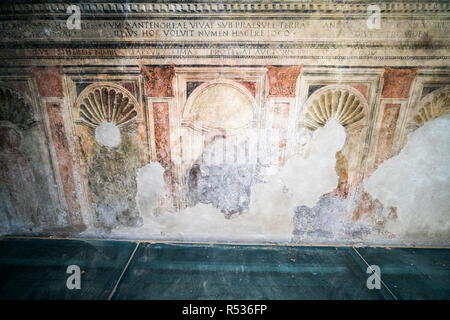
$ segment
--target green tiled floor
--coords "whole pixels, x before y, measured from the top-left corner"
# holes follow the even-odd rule
[[[368,264],[378,265],[381,269],[381,278],[386,285],[398,299],[406,299],[410,300],[415,299],[450,299],[450,249],[425,249],[403,248],[358,248],[357,250]]]
[[[2,239],[0,243],[0,299],[107,299],[137,243],[131,242],[97,241],[22,239]],[[66,281],[69,276],[66,272],[69,265],[78,265],[81,270],[81,290],[67,290]]]
[[[107,299],[111,296],[115,299],[395,299],[450,299],[449,278],[450,249],[423,249],[403,248],[399,249],[336,247],[284,246],[257,245],[235,245],[157,244],[120,241],[33,239],[21,239],[7,238],[0,241],[0,299]],[[380,290],[370,290],[365,286],[368,276],[366,263],[378,265],[381,269],[381,277],[389,290],[382,286]],[[82,270],[80,290],[70,290],[66,288],[67,265],[79,265]]]
[[[116,299],[291,299],[389,299],[393,297],[385,290],[368,290],[366,286],[367,275],[362,261],[352,248],[265,246],[245,246],[223,245],[204,246],[171,244],[144,244],[140,245],[121,282],[114,297]]]

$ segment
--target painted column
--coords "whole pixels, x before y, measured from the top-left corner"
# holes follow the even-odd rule
[[[180,174],[172,162],[171,149],[175,146],[171,144],[177,144],[178,140],[173,141],[174,133],[171,140],[171,126],[176,125],[170,123],[170,116],[169,111],[175,102],[173,101],[175,94],[173,84],[175,73],[174,65],[164,66],[146,66],[141,64],[140,67],[145,80],[145,93],[147,100],[147,119],[149,143],[151,160],[159,162],[165,170],[164,175],[166,186],[161,192],[159,198],[159,205],[162,207],[171,207],[175,204],[179,209],[182,205],[178,199],[182,199],[181,192],[177,186],[180,186]]]
[[[64,96],[62,82],[62,71],[60,67],[53,67],[51,68],[32,68],[32,74],[36,81],[39,94],[44,103],[50,127],[49,129],[58,166],[59,176],[63,191],[69,217],[72,225],[82,225],[83,221],[74,177],[72,160],[63,120],[62,105]]]
[[[383,76],[383,85],[380,102],[380,112],[378,137],[376,145],[376,150],[372,172],[385,160],[390,158],[392,149],[395,132],[398,125],[398,120],[401,108],[405,106],[410,94],[412,84],[418,73],[418,68],[408,69],[395,69],[386,67]]]
[[[282,166],[286,159],[286,148],[288,136],[289,116],[290,111],[293,107],[295,101],[297,85],[297,80],[300,74],[302,66],[280,67],[267,65],[267,71],[268,83],[269,87],[268,100],[266,115],[267,141],[263,141],[262,145],[268,148],[267,152],[269,164],[276,166]]]

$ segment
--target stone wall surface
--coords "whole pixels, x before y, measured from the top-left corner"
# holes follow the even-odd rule
[[[450,245],[450,3],[446,1],[381,0],[376,2],[359,0],[213,1],[156,0],[140,1],[62,1],[18,0],[0,2],[0,234],[208,241]]]

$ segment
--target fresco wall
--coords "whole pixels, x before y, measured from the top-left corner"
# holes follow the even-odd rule
[[[127,3],[99,1],[66,3],[24,0],[1,3],[0,72],[0,235],[38,235],[200,241],[407,244],[449,245],[450,241],[450,147],[449,2],[378,1],[374,9],[369,2],[357,1],[214,2],[154,1]]]

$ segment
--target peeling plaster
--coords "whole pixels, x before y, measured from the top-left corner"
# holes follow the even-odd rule
[[[121,137],[120,130],[115,124],[111,123],[104,123],[100,125],[95,129],[95,138],[98,143],[103,146],[111,147],[115,148],[119,146],[121,142]]]
[[[399,155],[385,161],[377,169],[364,183],[365,187],[370,194],[386,205],[397,207],[397,219],[388,219],[385,226],[387,230],[406,240],[411,239],[432,242],[450,243],[450,129],[450,115],[446,115],[427,122],[421,127],[409,134],[407,143]]]
[[[155,214],[155,210],[158,206],[158,196],[160,192],[164,185],[164,180],[163,178],[164,170],[161,165],[157,162],[152,162],[139,169],[137,175],[137,189],[136,200],[138,207],[139,211],[144,218],[145,219],[154,215]]]
[[[301,155],[295,155],[288,160],[283,168],[276,174],[268,178],[267,183],[258,183],[252,187],[249,211],[226,218],[221,211],[210,204],[200,203],[176,213],[168,211],[156,214],[158,194],[163,186],[163,168],[157,163],[151,163],[139,170],[137,178],[138,191],[136,199],[140,213],[144,220],[143,226],[135,229],[121,227],[113,231],[113,235],[125,237],[143,237],[159,239],[231,241],[264,241],[287,242],[292,239],[294,228],[294,207],[301,205],[314,206],[323,194],[331,191],[337,186],[338,178],[335,170],[336,154],[342,147],[345,141],[345,129],[333,119],[322,128],[315,131],[311,141],[311,150],[306,158]]]
[[[136,142],[137,138],[135,134],[136,130],[131,132],[123,132],[122,137],[123,141],[118,148],[111,148],[97,145],[87,159],[87,177],[91,203],[94,211],[95,226],[104,230],[109,231],[120,225],[134,227],[141,224],[142,219],[139,215],[135,198],[137,192],[136,177],[138,170],[142,165],[141,158],[141,150]]]

